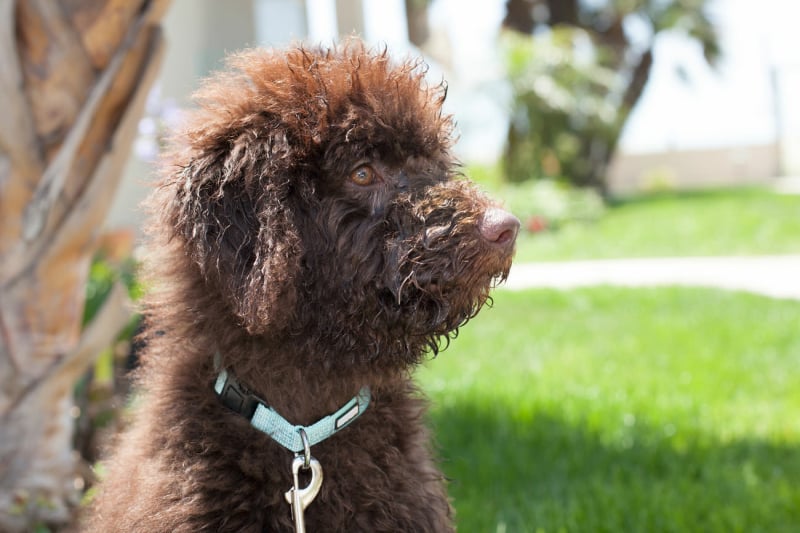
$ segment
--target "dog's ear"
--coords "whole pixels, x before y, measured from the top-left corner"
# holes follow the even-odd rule
[[[300,263],[301,247],[288,198],[292,181],[286,170],[275,164],[276,144],[242,134],[222,148],[190,158],[175,185],[176,230],[187,242],[190,253],[208,282],[217,287],[225,300],[251,334],[263,333],[268,327],[283,327],[291,318],[296,298],[295,282]]]

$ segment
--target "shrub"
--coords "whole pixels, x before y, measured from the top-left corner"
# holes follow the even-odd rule
[[[506,179],[512,182],[523,182],[531,179],[564,177],[577,186],[593,186],[603,190],[596,174],[604,171],[608,150],[614,143],[620,129],[620,78],[613,70],[603,65],[599,56],[605,53],[604,48],[595,46],[586,32],[576,28],[561,27],[533,37],[509,33],[504,38],[507,69],[512,91],[511,119],[503,163]]]
[[[594,189],[573,187],[563,182],[546,179],[506,185],[500,189],[499,193],[506,205],[521,221],[524,227],[534,233],[541,231],[555,229],[572,222],[587,222],[599,219],[605,211],[604,201]]]

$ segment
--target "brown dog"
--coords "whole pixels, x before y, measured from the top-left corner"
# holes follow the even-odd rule
[[[231,72],[210,80],[197,96],[199,107],[180,136],[153,197],[146,340],[132,425],[120,438],[94,506],[88,529],[100,532],[239,532],[292,531],[303,518],[309,531],[428,532],[452,531],[452,516],[442,476],[434,464],[422,418],[425,405],[409,376],[414,366],[448,339],[485,304],[491,286],[508,274],[519,222],[461,179],[451,152],[452,121],[441,112],[444,89],[426,87],[419,63],[393,63],[386,54],[367,50],[356,40],[333,50],[247,51],[230,59]]]

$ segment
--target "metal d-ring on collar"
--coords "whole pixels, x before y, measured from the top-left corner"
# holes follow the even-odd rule
[[[223,368],[219,374],[214,385],[214,390],[225,406],[245,417],[253,427],[261,431],[289,450],[298,454],[303,453],[305,469],[311,463],[310,447],[328,438],[350,424],[364,412],[370,403],[371,395],[369,387],[365,386],[360,389],[359,393],[333,414],[327,416],[308,426],[294,425],[290,423],[262,400],[241,384]]]
[[[303,454],[304,463],[303,464],[303,469],[307,470],[310,466],[311,457],[310,450],[310,445],[304,428],[300,428],[297,433],[299,433],[304,447]]]

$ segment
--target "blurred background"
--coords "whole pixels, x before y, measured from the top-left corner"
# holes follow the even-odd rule
[[[800,91],[800,36],[791,23],[800,12],[800,5],[790,0],[769,0],[756,9],[746,0],[619,2],[592,1],[559,3],[541,1],[371,0],[232,0],[223,4],[210,0],[175,0],[163,22],[169,44],[163,68],[140,130],[142,135],[111,216],[111,224],[136,222],[139,211],[135,199],[142,198],[141,178],[149,173],[146,163],[156,155],[162,126],[173,123],[202,78],[223,67],[224,55],[248,46],[284,47],[296,41],[331,44],[341,35],[358,34],[374,46],[387,46],[397,57],[425,55],[433,83],[445,78],[449,87],[447,110],[456,117],[460,137],[456,152],[464,162],[491,166],[507,155],[507,178],[514,182],[536,177],[566,178],[581,185],[599,181],[616,194],[658,187],[692,188],[772,182],[779,177],[800,174],[800,110],[792,95]],[[546,141],[550,148],[535,151],[507,143],[519,136]],[[541,161],[534,165],[516,152],[535,153]],[[592,165],[597,176],[573,166]],[[591,148],[583,137],[594,139]]]
[[[492,306],[466,326],[449,348],[418,371],[418,379],[433,405],[429,416],[462,532],[731,531],[793,532],[800,530],[800,109],[800,33],[798,0],[329,0],[13,0],[0,4],[0,94],[6,106],[0,129],[0,531],[70,531],[103,471],[99,447],[125,423],[130,370],[136,366],[138,317],[131,305],[143,292],[136,273],[143,216],[140,207],[170,128],[178,125],[202,79],[223,68],[225,55],[250,46],[282,47],[299,42],[330,45],[353,33],[399,57],[425,57],[430,83],[448,82],[447,112],[455,116],[465,174],[502,201],[524,222],[510,278],[495,291]]]

